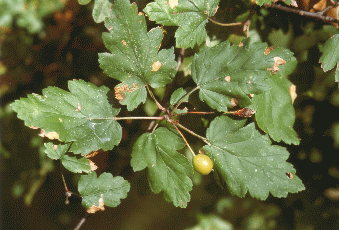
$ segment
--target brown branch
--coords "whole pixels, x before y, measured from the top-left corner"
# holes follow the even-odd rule
[[[333,7],[330,7],[332,6],[326,7],[323,11],[317,12],[310,12],[292,8],[285,6],[277,4],[270,4],[264,3],[263,5],[267,8],[273,8],[281,10],[288,12],[299,14],[299,15],[323,20],[325,22],[337,22],[339,21],[335,18],[327,16],[324,16],[323,14]]]

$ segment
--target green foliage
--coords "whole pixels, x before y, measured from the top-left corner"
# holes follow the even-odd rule
[[[120,142],[122,133],[120,125],[113,118],[119,113],[120,109],[113,108],[108,102],[106,94],[109,90],[106,86],[99,87],[81,80],[69,81],[69,86],[70,93],[55,87],[49,87],[43,90],[43,95],[31,94],[27,98],[23,98],[12,103],[13,110],[18,113],[18,117],[25,121],[25,125],[30,127],[32,126],[44,129],[46,133],[53,132],[57,132],[57,137],[53,139],[59,139],[63,142],[73,142],[69,150],[77,154],[82,153],[84,156],[92,151],[100,149],[106,150],[111,149]]]
[[[93,11],[92,15],[94,20],[96,23],[100,23],[104,21],[107,16],[108,18],[111,14],[110,8],[112,4],[111,4],[109,0],[95,0],[94,3]]]
[[[65,168],[74,173],[80,173],[84,172],[89,173],[90,171],[90,166],[87,159],[83,157],[79,159],[75,158],[77,157],[72,157],[65,154],[69,148],[70,144],[61,145],[63,144],[55,145],[53,145],[50,141],[49,143],[45,143],[45,152],[49,158],[56,160],[59,159]]]
[[[291,164],[286,162],[289,154],[285,148],[273,145],[267,135],[263,135],[255,129],[254,122],[244,127],[247,120],[235,121],[226,116],[222,116],[216,118],[209,126],[206,136],[211,144],[207,145],[203,148],[208,156],[213,160],[214,167],[221,175],[225,181],[231,193],[240,197],[244,197],[248,191],[251,196],[263,200],[267,198],[270,192],[273,196],[280,197],[286,197],[288,193],[293,193],[301,191],[305,189],[300,179],[294,176],[293,181],[287,177],[285,173],[295,173],[295,170]]]
[[[278,142],[283,141],[288,144],[299,144],[300,142],[298,138],[296,133],[293,128],[295,118],[295,114],[288,88],[292,85],[287,79],[279,74],[271,76],[272,77],[266,80],[271,85],[271,89],[262,94],[257,95],[252,99],[255,109],[257,112],[255,118],[260,128],[270,135],[272,139]]]
[[[146,133],[139,137],[133,147],[131,165],[135,171],[139,171],[148,168],[148,179],[151,190],[155,193],[164,192],[164,198],[169,202],[173,202],[174,206],[186,207],[190,199],[189,191],[191,191],[193,185],[190,178],[193,173],[193,167],[186,157],[176,151],[183,148],[185,145],[184,141],[176,134],[165,128],[158,128],[153,134],[149,133]],[[166,140],[172,140],[169,142]]]
[[[130,187],[129,183],[120,176],[114,177],[108,173],[104,173],[97,177],[96,173],[92,172],[87,175],[82,175],[79,181],[78,186],[79,192],[83,197],[82,203],[84,207],[89,208],[93,206],[100,207],[104,205],[111,207],[116,207],[122,202],[119,200],[126,198],[129,191]]]
[[[112,53],[103,53],[99,54],[99,60],[100,66],[109,76],[123,82],[117,87],[121,93],[121,104],[126,105],[129,111],[133,110],[141,103],[145,103],[147,94],[145,86],[149,85],[154,88],[158,88],[170,83],[173,79],[176,72],[175,70],[176,64],[174,60],[174,49],[163,49],[158,52],[163,36],[161,29],[157,28],[147,32],[146,24],[144,15],[138,15],[137,6],[134,4],[130,5],[131,4],[126,0],[122,1],[117,1],[112,8],[112,16],[105,21],[105,26],[111,33],[103,33],[103,40],[105,45]]]
[[[164,199],[177,207],[185,208],[191,199],[190,192],[193,187],[194,170],[191,161],[179,151],[186,146],[192,155],[204,144],[200,150],[210,157],[214,166],[213,174],[224,182],[232,195],[243,197],[248,193],[251,197],[264,200],[271,194],[276,197],[286,197],[290,193],[296,193],[305,189],[294,168],[287,160],[290,155],[285,147],[279,146],[280,142],[298,145],[300,141],[294,129],[295,113],[289,90],[291,83],[288,79],[298,63],[291,50],[280,47],[271,47],[266,43],[245,38],[238,45],[231,45],[231,37],[224,41],[220,37],[213,38],[207,33],[206,26],[218,10],[219,0],[181,0],[177,1],[157,0],[143,8],[148,18],[165,27],[156,27],[148,30],[144,14],[138,11],[137,5],[127,0],[116,0],[113,5],[107,0],[95,0],[92,13],[95,22],[104,22],[108,32],[102,34],[103,43],[109,52],[99,53],[99,63],[103,72],[120,83],[114,82],[115,97],[126,111],[122,114],[133,114],[140,104],[157,106],[158,112],[154,112],[154,117],[117,117],[121,109],[109,103],[109,88],[78,80],[68,81],[69,92],[56,87],[48,87],[42,91],[42,95],[31,94],[12,103],[12,108],[28,127],[42,129],[41,135],[54,141],[45,144],[45,153],[49,158],[60,161],[65,168],[74,173],[88,173],[81,176],[78,187],[84,206],[90,211],[103,210],[104,205],[115,208],[126,197],[131,185],[121,177],[114,177],[109,173],[103,173],[98,177],[90,167],[89,160],[83,156],[100,149],[105,151],[113,149],[122,140],[122,128],[118,121],[135,119],[152,120],[146,132],[130,139],[136,140],[130,153],[132,167],[135,172],[147,169],[148,184],[153,193],[163,193]],[[338,35],[325,42],[321,59],[323,70],[328,71],[338,64]],[[198,127],[203,132],[208,127],[205,137],[186,127],[179,117],[194,115],[204,115],[214,113],[213,117],[203,118],[193,125],[199,126],[204,118],[205,127]],[[196,229],[230,228],[229,224],[215,216],[203,216]],[[163,41],[166,26],[177,26],[175,47]],[[193,48],[207,40],[206,44],[196,49],[189,49],[190,54],[175,62],[175,48]],[[193,148],[180,129],[200,140]],[[252,109],[256,111],[254,118],[237,113],[238,109]],[[179,109],[180,105],[194,102],[201,111],[194,111],[190,108]],[[21,5],[11,4],[11,14],[19,14]],[[157,95],[155,90],[169,85],[167,89]],[[275,32],[272,39],[276,40],[283,32]],[[77,0],[81,4],[87,4],[91,1]],[[318,39],[314,38],[308,45],[314,45]],[[272,1],[256,1],[260,5]],[[240,116],[224,115],[230,113]],[[252,31],[248,34],[258,34]]]
[[[270,85],[265,80],[271,76],[271,73],[275,71],[274,66],[279,71],[279,64],[274,58],[279,57],[285,61],[289,62],[293,54],[289,51],[281,48],[274,49],[270,51],[265,43],[258,43],[250,44],[247,39],[243,47],[231,46],[228,41],[219,44],[211,48],[207,48],[200,53],[196,54],[192,64],[192,78],[200,89],[199,96],[201,100],[206,102],[210,107],[219,111],[227,111],[231,104],[232,98],[236,98],[242,108],[251,104],[251,100],[248,94],[259,94],[270,89]]]
[[[176,39],[176,47],[180,47],[187,48],[192,47],[196,44],[200,45],[205,39],[207,35],[205,27],[208,21],[208,17],[212,17],[216,12],[219,0],[211,0],[207,1],[199,0],[182,0],[177,3],[168,4],[168,0],[157,0],[154,2],[150,3],[146,6],[144,10],[149,18],[154,21],[160,24],[168,26],[179,26],[178,30],[177,30],[175,35]]]
[[[322,67],[325,72],[331,69],[336,65],[336,70],[335,79],[338,83],[339,79],[339,75],[338,71],[339,67],[338,65],[339,59],[339,35],[337,34],[327,40],[323,49],[323,54],[320,59],[319,61],[322,63]]]

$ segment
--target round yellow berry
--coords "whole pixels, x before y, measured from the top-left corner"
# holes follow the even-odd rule
[[[212,171],[213,167],[213,163],[212,161],[207,155],[203,154],[199,154],[193,157],[193,166],[195,170],[199,173],[203,175],[207,175],[208,174]]]

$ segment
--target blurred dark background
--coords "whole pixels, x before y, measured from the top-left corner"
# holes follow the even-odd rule
[[[149,121],[137,121],[119,122],[123,127],[123,139],[119,146],[102,155],[102,170],[123,177],[131,183],[131,190],[125,200],[116,208],[108,208],[89,217],[82,229],[180,229],[191,228],[196,225],[197,229],[233,229],[262,229],[339,229],[339,188],[338,184],[339,168],[337,159],[339,143],[339,95],[338,84],[334,80],[334,70],[324,73],[319,62],[324,41],[337,32],[336,25],[327,24],[320,20],[307,18],[279,10],[254,7],[248,1],[221,1],[215,19],[221,22],[232,22],[243,13],[251,14],[250,37],[273,46],[280,46],[291,49],[298,61],[297,68],[289,78],[296,87],[297,97],[294,102],[296,113],[295,128],[301,140],[300,146],[286,146],[290,152],[289,162],[293,164],[306,187],[305,191],[280,199],[271,196],[265,201],[260,201],[247,197],[242,199],[232,196],[217,185],[212,174],[204,177],[195,174],[191,201],[185,209],[176,208],[164,200],[161,194],[153,194],[149,189],[146,170],[134,173],[129,164],[130,160],[131,148],[137,137],[147,129]],[[8,3],[1,0],[0,21],[0,68],[1,84],[0,88],[1,106],[0,110],[1,128],[1,229],[73,229],[86,212],[78,198],[70,198],[70,204],[66,205],[65,191],[61,175],[64,175],[68,188],[76,193],[79,176],[66,171],[58,161],[54,162],[45,156],[43,146],[43,139],[37,135],[38,131],[24,126],[24,122],[18,119],[9,106],[11,102],[32,93],[41,94],[43,89],[49,86],[55,86],[67,90],[67,80],[83,79],[99,86],[104,84],[112,90],[118,82],[105,75],[98,65],[98,53],[107,52],[100,35],[106,30],[103,24],[95,24],[91,14],[93,3],[82,7],[76,0],[61,1],[49,0],[51,8],[45,6],[39,14],[19,14],[14,10],[16,2]],[[245,35],[242,31],[242,27],[221,27],[208,22],[207,28],[209,37],[216,43],[228,39],[234,44],[238,44]],[[141,114],[154,115],[157,106],[150,99],[130,114],[123,105],[119,116],[136,116]],[[209,117],[194,116],[181,118],[181,123],[204,136],[206,131],[199,129]],[[173,37],[176,28],[164,27],[166,32],[163,44],[164,48],[176,45]],[[177,74],[182,78],[178,83],[185,87],[194,86],[190,76],[186,72],[182,71]],[[190,64],[190,58],[199,48],[186,50],[183,69]],[[188,136],[188,140],[197,151],[203,145],[198,139]],[[154,92],[159,99],[164,97],[165,89],[158,89]],[[140,10],[144,8],[148,1],[136,1]],[[12,7],[12,19],[8,22],[8,7],[7,3]],[[149,30],[157,24],[147,21]]]

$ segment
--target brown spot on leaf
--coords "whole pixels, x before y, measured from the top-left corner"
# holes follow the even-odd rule
[[[157,61],[152,64],[152,69],[150,70],[155,72],[158,71],[161,67],[162,65],[160,61]]]
[[[266,49],[265,47],[264,55],[268,55],[269,53],[275,49],[275,47],[267,47]]]
[[[231,77],[230,76],[226,76],[225,79],[226,82],[230,82],[231,81]]]
[[[122,40],[123,45],[126,45],[127,44],[126,41]]]
[[[124,84],[118,87],[116,87],[114,88],[115,92],[115,98],[119,100],[119,102],[121,102],[126,98],[124,94],[124,92],[131,92],[135,91],[138,87],[137,88],[137,84],[134,83],[132,88],[129,88],[127,84],[124,83]]]
[[[58,145],[52,144],[53,150],[55,151],[57,149]]]
[[[62,120],[63,119],[59,118],[59,121],[62,122]]]
[[[231,107],[233,108],[239,105],[239,103],[237,99],[236,98],[232,98],[231,101]]]
[[[47,137],[48,139],[53,140],[55,139],[60,141],[59,136],[59,134],[58,133],[53,131],[51,132],[46,133],[44,129],[41,129],[41,131],[39,135],[39,136],[43,137]]]
[[[99,205],[98,206],[92,205],[89,209],[85,210],[89,213],[96,213],[98,211],[103,211],[105,210],[104,205],[103,195],[102,193],[100,198],[99,199],[99,203],[98,201]]]
[[[82,107],[81,106],[78,102],[78,105],[76,109],[75,110],[76,112],[80,111]],[[60,119],[60,118],[59,117],[59,119]],[[61,122],[62,122],[62,121],[61,120]]]
[[[279,57],[274,57],[274,63],[273,67],[267,68],[267,70],[271,72],[273,75],[280,71],[279,65],[283,65],[286,64],[286,61],[283,59]]]
[[[289,179],[293,179],[294,178],[294,174],[290,172],[288,173],[286,173],[286,174]]]
[[[144,15],[143,12],[138,12],[138,16]]]
[[[29,126],[29,128],[34,129],[38,129],[38,127],[33,126]]]
[[[178,6],[178,0],[169,0],[167,3],[170,7],[172,9],[177,6]]]
[[[110,26],[106,28],[109,30],[110,32],[113,28],[113,26]]]

